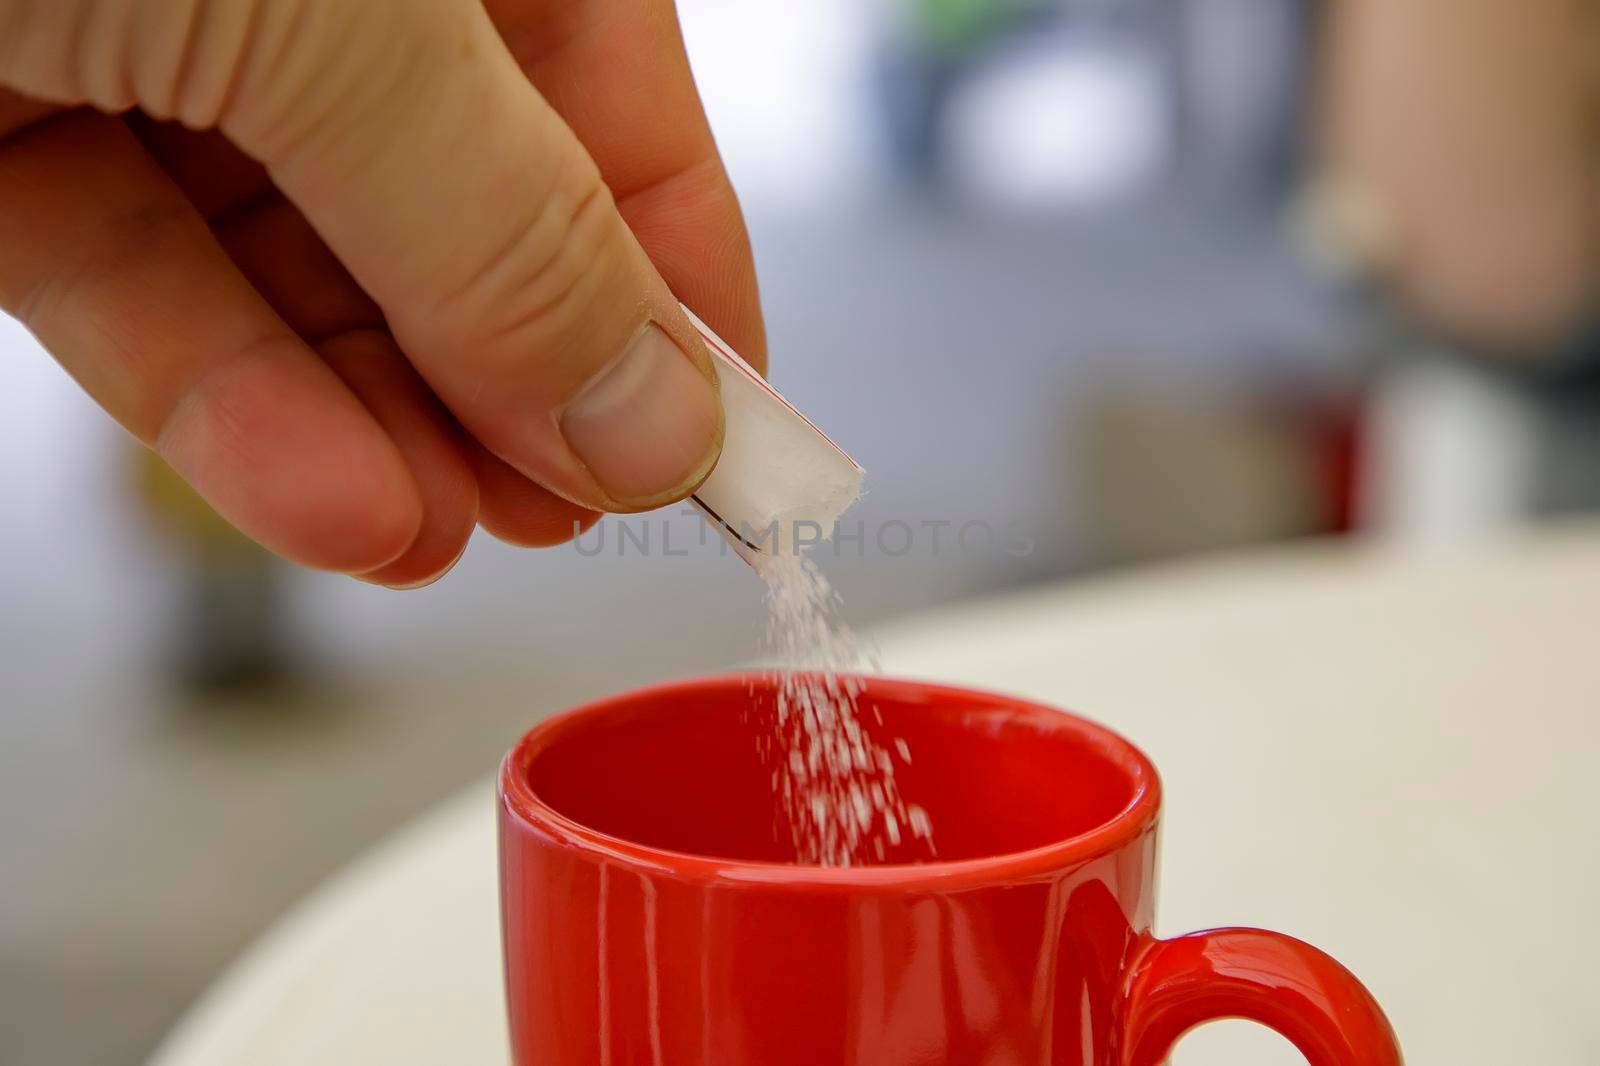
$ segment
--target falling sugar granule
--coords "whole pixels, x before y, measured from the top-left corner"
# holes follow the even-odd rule
[[[772,764],[774,787],[799,863],[838,866],[925,860],[934,857],[930,822],[925,811],[902,800],[895,778],[895,763],[907,764],[912,754],[898,737],[884,747],[863,727],[856,674],[876,670],[877,664],[839,616],[839,597],[811,558],[799,553],[763,556],[757,569],[767,585],[767,645],[788,670],[779,675],[774,733],[766,754]]]

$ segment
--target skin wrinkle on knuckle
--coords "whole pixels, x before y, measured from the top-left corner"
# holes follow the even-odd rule
[[[140,109],[155,118],[166,120],[174,116],[176,99],[196,60],[207,0],[168,0],[160,5],[143,5],[138,10],[139,22],[128,30],[126,43],[128,78],[132,93]]]
[[[174,39],[161,57],[166,69],[141,69],[140,85],[152,87],[140,93],[142,108],[159,119],[176,119],[192,129],[205,129],[218,124],[243,70],[260,44],[260,17],[267,8],[284,6],[264,0],[172,0],[188,4],[186,20],[177,20],[168,12],[152,11],[152,16],[166,21],[164,26],[151,28],[150,34],[169,33]]]
[[[78,67],[77,81],[83,86],[85,98],[99,110],[115,113],[138,104],[135,75],[141,56],[135,22],[140,12],[138,0],[94,0],[88,6],[84,28],[75,38]]]
[[[53,317],[59,315],[63,289],[63,275],[59,273],[46,273],[34,276],[14,286],[0,283],[0,309],[6,309],[28,330],[38,336],[46,335]]]
[[[237,54],[227,78],[219,87],[215,99],[206,101],[207,106],[201,109],[199,103],[193,104],[198,110],[191,112],[179,110],[178,118],[192,128],[221,127],[238,97],[240,87],[252,60],[262,49],[264,12],[270,7],[282,7],[267,0],[238,0],[248,5],[237,46]]]
[[[216,107],[215,126],[258,159],[266,158],[261,147],[272,143],[285,116],[293,114],[293,108],[282,102],[284,95],[292,97],[304,88],[304,81],[296,70],[298,56],[294,49],[306,38],[305,22],[311,16],[304,0],[256,0],[248,23],[240,62]]]
[[[585,166],[577,180],[560,182],[514,235],[442,308],[447,315],[476,323],[474,330],[486,349],[513,348],[519,361],[527,358],[527,346],[509,342],[526,337],[547,339],[564,334],[568,325],[584,313],[618,253],[614,247],[620,222],[609,190],[591,166]]]
[[[318,3],[313,0],[256,0],[265,6],[251,23],[249,45],[238,74],[219,107],[218,126],[250,154],[274,169],[349,156],[348,145],[372,140],[360,136],[373,110],[394,90],[394,78],[408,66],[396,57],[414,34],[399,19],[372,26],[375,11],[383,5]]]
[[[237,460],[249,457],[252,449],[251,419],[240,405],[255,399],[248,393],[226,387],[251,360],[272,358],[275,352],[287,352],[299,343],[296,339],[273,330],[239,346],[227,357],[201,367],[166,402],[165,410],[151,412],[152,429],[147,435],[134,431],[169,462],[182,445],[201,433],[203,445],[196,454],[229,456],[229,461],[217,464],[225,468],[238,468]]]
[[[168,75],[164,95],[165,113],[157,117],[176,118],[190,110],[189,104],[213,64],[218,62],[216,47],[209,32],[216,19],[216,4],[210,0],[189,0],[188,18],[176,56]],[[237,62],[237,56],[224,58],[222,62]]]
[[[131,396],[142,395],[138,383],[161,378],[162,348],[150,346],[144,300],[109,294],[126,279],[141,277],[140,261],[160,261],[164,246],[183,241],[187,212],[182,206],[156,203],[122,213],[107,220],[108,235],[100,256],[60,265],[21,284],[14,301],[10,293],[0,294],[28,329],[47,341],[74,333],[92,333],[98,341],[97,373],[116,383],[116,391]],[[159,397],[145,395],[123,419],[128,430],[141,440],[154,440],[168,413]]]
[[[121,417],[127,430],[142,441],[154,440],[159,434],[161,424],[166,415],[163,398],[142,385],[159,377],[159,356],[144,343],[141,329],[128,314],[97,310],[90,307],[81,312],[78,330],[96,335],[95,349],[99,360],[96,374],[104,380],[117,381],[115,389],[130,399]]]
[[[156,433],[148,439],[152,448],[175,467],[183,466],[180,457],[185,454],[208,456],[207,462],[223,468],[236,467],[249,453],[250,445],[244,419],[238,411],[236,403],[221,397],[221,390],[215,390],[209,383],[215,375],[206,375],[201,381],[183,394],[162,421]],[[186,478],[192,472],[184,471]]]
[[[500,274],[515,269],[520,260],[526,257],[529,242],[540,239],[540,228],[550,220],[552,205],[558,201],[560,187],[571,169],[571,161],[565,157],[558,161],[553,171],[537,194],[528,198],[527,202],[538,206],[518,219],[508,228],[507,236],[470,271],[463,280],[446,289],[437,301],[437,311],[447,315],[458,312],[471,316],[481,313],[485,292],[494,293]]]

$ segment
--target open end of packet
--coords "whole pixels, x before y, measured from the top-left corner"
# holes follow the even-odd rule
[[[718,366],[726,423],[723,453],[713,472],[691,499],[741,556],[754,565],[763,556],[794,553],[831,536],[838,518],[860,495],[865,471],[748,365],[737,353],[685,307],[685,312],[706,343]]]

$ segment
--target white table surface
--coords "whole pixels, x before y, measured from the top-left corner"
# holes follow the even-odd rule
[[[1158,933],[1224,924],[1257,924],[1320,944],[1360,974],[1387,1008],[1411,1062],[1420,1066],[1595,1066],[1600,1057],[1600,749],[1600,527],[1579,525],[1428,560],[1327,543],[1045,588],[919,618],[880,634],[888,672],[1006,690],[1081,711],[1122,731],[1152,755],[1167,785]],[[487,780],[368,853],[290,912],[222,976],[156,1054],[156,1066],[505,1064],[491,787]],[[1280,1039],[1235,1021],[1194,1033],[1175,1055],[1179,1066],[1280,1066],[1300,1061]]]

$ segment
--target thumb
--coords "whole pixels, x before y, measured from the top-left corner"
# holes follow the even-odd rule
[[[0,0],[0,12],[46,33],[23,35],[128,64],[79,94],[102,106],[134,106],[197,127],[216,126],[261,163],[382,309],[401,348],[461,422],[492,451],[538,483],[580,505],[605,510],[643,510],[685,496],[708,475],[721,449],[722,413],[710,357],[619,213],[598,169],[571,131],[522,74],[478,0],[299,0],[77,1],[59,5]]]
[[[477,0],[354,0],[336,4],[270,4],[299,14],[304,26],[261,31],[222,127],[242,148],[259,158],[383,309],[401,347],[460,420],[489,448],[528,476],[576,503],[603,510],[642,510],[686,496],[708,475],[721,449],[722,416],[711,358],[619,214],[594,162],[564,122],[528,82]]]

